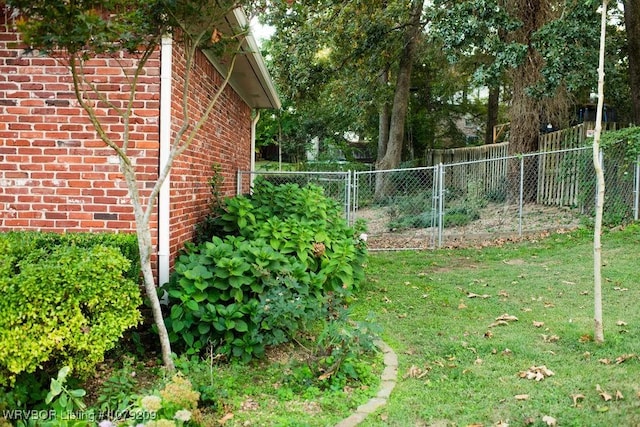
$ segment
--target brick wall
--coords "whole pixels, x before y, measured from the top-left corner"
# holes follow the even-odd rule
[[[251,110],[230,86],[226,86],[210,117],[187,151],[175,161],[171,179],[171,253],[175,254],[183,246],[184,242],[192,238],[194,227],[209,212],[210,190],[208,182],[214,164],[220,165],[224,179],[221,190],[225,196],[235,195],[237,182],[237,169],[249,170],[251,155]],[[202,53],[195,60],[195,71],[192,75],[189,104],[190,115],[194,121],[200,118],[210,99],[220,86],[223,80],[221,76],[208,61]],[[182,117],[182,108],[180,104],[184,87],[185,64],[183,51],[180,44],[175,42],[173,64],[173,107],[176,117]],[[174,121],[172,130],[177,131],[181,121]]]
[[[62,232],[71,231],[116,231],[129,232],[135,229],[133,213],[115,153],[102,142],[75,98],[69,72],[54,59],[26,55],[7,12],[0,7],[0,230],[25,229]],[[225,177],[223,190],[228,196],[235,193],[237,168],[248,169],[250,164],[250,109],[229,86],[191,148],[176,160],[172,174],[171,197],[171,252],[174,256],[186,240],[192,237],[195,223],[207,214],[209,193],[207,182],[213,163],[222,165]],[[128,152],[136,164],[142,194],[147,196],[157,176],[159,141],[159,125],[160,59],[158,54],[151,59],[140,82],[131,124],[130,146]],[[92,77],[111,102],[121,105],[127,94],[125,77],[113,59],[93,60],[89,68]],[[190,113],[194,119],[201,113],[211,90],[220,84],[221,78],[202,55],[198,60],[192,89],[195,96],[189,100]],[[174,131],[180,126],[184,63],[179,44],[174,44]],[[107,133],[115,140],[121,140],[124,127],[121,119],[103,108],[98,110]],[[158,215],[154,215],[151,226],[156,229]]]
[[[75,97],[71,77],[66,67],[55,59],[26,54],[10,19],[3,12],[0,27],[0,230],[15,229],[32,229],[46,231],[95,231],[116,230],[129,231],[134,229],[134,219],[125,183],[119,172],[118,162],[114,152],[101,141]],[[134,157],[143,179],[154,180],[157,172],[159,100],[155,93],[159,92],[159,73],[152,71],[158,68],[160,58],[150,60],[149,72],[141,81],[135,116],[132,121],[130,155]],[[123,89],[127,84],[125,77],[113,59],[93,60],[86,70],[111,102],[122,105]],[[107,109],[98,107],[97,111],[105,127],[105,131],[115,140],[121,140],[124,127],[118,117],[110,115]],[[142,181],[142,193],[149,193]]]

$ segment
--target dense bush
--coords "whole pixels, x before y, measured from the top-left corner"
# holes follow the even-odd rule
[[[137,239],[134,234],[120,233],[62,233],[26,231],[13,231],[0,234],[0,246],[3,250],[0,260],[0,265],[10,257],[16,264],[36,250],[43,250],[49,252],[60,246],[74,246],[87,249],[100,245],[116,248],[131,262],[124,273],[125,277],[138,283],[140,275],[139,253]]]
[[[56,238],[48,235],[35,236],[30,233],[9,233],[1,235],[0,242],[0,306],[0,385],[10,385],[19,374],[40,370],[52,372],[64,364],[72,366],[76,374],[88,373],[102,359],[105,352],[114,346],[125,330],[139,322],[140,314],[137,308],[141,303],[138,283],[124,276],[131,273],[131,262],[115,247],[88,244],[88,237],[76,239],[85,245],[55,246]]]
[[[172,341],[181,343],[190,353],[197,353],[210,343],[220,353],[248,360],[263,353],[265,345],[279,344],[288,340],[307,324],[325,316],[332,305],[344,301],[364,275],[363,267],[366,257],[366,246],[356,235],[356,230],[347,226],[340,205],[324,196],[321,188],[312,186],[302,188],[295,184],[276,186],[264,181],[258,181],[252,196],[239,196],[225,201],[225,211],[218,217],[217,228],[225,237],[212,236],[211,241],[198,245],[188,245],[184,254],[178,260],[168,288],[171,309],[167,324]]]

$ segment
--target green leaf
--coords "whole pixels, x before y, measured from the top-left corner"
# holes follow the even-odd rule
[[[199,311],[199,307],[198,303],[194,300],[190,300],[186,302],[185,305],[188,309],[195,312],[195,311]]]
[[[65,380],[70,371],[70,367],[69,366],[65,366],[61,368],[58,373],[57,376],[58,381],[64,383]]]
[[[59,380],[55,379],[51,379],[50,390],[50,394],[54,397],[59,395],[62,391],[62,384]],[[51,401],[47,402],[48,403]]]
[[[172,325],[173,331],[177,333],[184,329],[185,325],[184,321],[178,320],[177,319],[173,321]]]
[[[76,398],[81,398],[85,396],[86,395],[86,391],[83,389],[73,389],[75,390],[70,390],[69,393],[72,396]]]
[[[244,297],[244,295],[242,289],[235,288],[230,291],[232,297],[238,302],[242,302]]]
[[[248,330],[248,326],[246,322],[242,320],[237,320],[235,325],[235,329],[239,332],[247,332]]]

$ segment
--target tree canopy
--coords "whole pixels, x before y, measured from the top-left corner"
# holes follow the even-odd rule
[[[540,128],[550,122],[556,128],[568,126],[574,119],[577,106],[588,103],[596,82],[599,3],[595,1],[579,2],[572,0],[439,0],[421,6],[415,54],[411,62],[407,119],[403,124],[402,159],[407,160],[427,147],[439,146],[444,140],[463,145],[464,138],[455,134],[455,118],[473,116],[489,134],[499,119],[511,122],[511,153],[535,151]],[[341,2],[328,0],[266,3],[264,20],[276,29],[267,47],[273,72],[283,96],[301,116],[311,116],[323,120],[327,134],[338,134],[349,129],[372,141],[378,141],[378,163],[385,157],[393,106],[404,105],[394,101],[408,44],[412,13],[419,6],[416,1],[402,0]],[[621,26],[622,16],[611,16],[609,22],[612,36],[608,42],[607,89],[609,104],[619,106],[623,120],[630,104],[628,65],[627,34]],[[488,91],[479,102],[467,102],[469,93],[483,88]]]

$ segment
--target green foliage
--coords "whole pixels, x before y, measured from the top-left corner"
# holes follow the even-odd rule
[[[613,150],[619,151],[623,151],[625,160],[631,163],[637,162],[640,155],[640,126],[633,126],[613,131],[602,132],[600,146],[605,152]]]
[[[113,411],[124,412],[133,402],[133,398],[138,383],[136,379],[134,370],[133,359],[129,357],[124,357],[122,361],[122,367],[114,371],[104,382],[101,387],[96,403],[97,408],[102,412]]]
[[[65,51],[72,57],[85,59],[99,54],[112,54],[123,51],[132,54],[143,53],[144,62],[159,43],[162,36],[176,29],[182,29],[181,36],[190,36],[201,45],[218,49],[224,44],[220,40],[213,44],[211,35],[217,23],[223,19],[227,12],[236,6],[239,2],[219,1],[214,8],[209,3],[189,0],[91,0],[77,1],[55,0],[8,0],[7,4],[11,7],[18,9],[24,18],[18,21],[18,26],[28,44],[33,48],[48,54],[60,54],[59,50]]]
[[[139,289],[136,282],[124,277],[131,264],[116,248],[99,245],[87,248],[76,246],[43,247],[32,246],[28,255],[18,243],[29,243],[29,239],[21,240],[22,234],[4,235],[0,242],[3,250],[0,290],[3,296],[0,307],[0,385],[12,384],[19,373],[30,373],[42,368],[45,372],[63,365],[69,365],[80,375],[90,372],[93,367],[103,359],[104,353],[116,344],[124,331],[140,322],[140,314],[137,308],[141,303]]]
[[[86,420],[91,420],[92,412],[88,411],[83,399],[86,394],[86,390],[79,388],[74,390],[67,385],[67,378],[71,370],[69,366],[64,366],[58,372],[56,378],[51,378],[49,390],[44,401],[46,409],[39,411],[34,411],[34,414],[28,420],[18,420],[16,424],[19,427],[84,427],[94,424]],[[77,419],[74,415],[80,412],[84,418]],[[46,413],[46,417],[42,416]]]
[[[0,278],[10,271],[16,272],[15,266],[35,251],[42,251],[49,253],[59,246],[73,246],[84,249],[90,249],[95,246],[101,245],[118,249],[130,262],[124,273],[126,278],[138,283],[140,275],[140,267],[138,243],[135,234],[125,233],[62,233],[27,231],[12,231],[0,233],[0,248],[2,248],[0,259]]]
[[[223,238],[215,236],[201,245],[187,245],[185,252],[177,261],[168,289],[171,311],[166,322],[172,342],[178,342],[191,354],[198,354],[210,344],[215,346],[217,352],[246,361],[263,354],[265,346],[286,342],[297,332],[326,313],[325,303],[328,296],[340,300],[348,297],[364,275],[363,265],[366,259],[366,248],[363,242],[355,237],[356,231],[348,226],[337,203],[325,197],[320,187],[310,186],[302,188],[294,184],[276,186],[264,181],[257,181],[252,196],[237,196],[226,201],[224,211],[217,219],[217,228],[229,234]]]
[[[368,322],[348,322],[347,317],[348,311],[338,307],[335,313],[335,317],[331,322],[327,322],[317,338],[313,356],[308,364],[313,381],[320,389],[341,390],[347,385],[356,382],[366,383],[371,381],[371,367],[363,361],[363,355],[377,351],[374,342],[374,337],[381,331],[375,324]]]
[[[197,244],[204,242],[214,235],[216,231],[215,222],[218,210],[223,204],[223,197],[221,189],[224,179],[224,177],[221,172],[222,170],[220,164],[212,164],[212,175],[208,180],[211,196],[209,204],[209,213],[202,222],[196,224],[193,242]]]
[[[462,205],[461,206],[453,207],[449,209],[445,212],[444,219],[444,227],[450,227],[463,226],[468,224],[480,218],[479,212],[475,207]]]
[[[142,45],[149,42],[149,34],[160,34],[168,28],[168,18],[163,14],[162,1],[124,0],[112,0],[108,1],[92,0],[77,2],[42,0],[37,1],[7,0],[9,5],[18,9],[28,18],[20,22],[18,26],[25,35],[25,39],[28,44],[49,53],[61,48],[73,54],[90,51],[97,53],[116,52],[122,50],[134,52]]]
[[[603,225],[609,227],[619,226],[633,221],[633,199],[634,195],[633,186],[634,169],[640,155],[640,127],[630,127],[614,131],[603,132],[600,146],[603,152],[604,167],[607,172],[605,176],[605,199],[603,209]],[[595,208],[596,183],[591,150],[577,161],[579,197],[579,202],[583,211],[590,216],[584,220],[592,226],[592,214]]]

